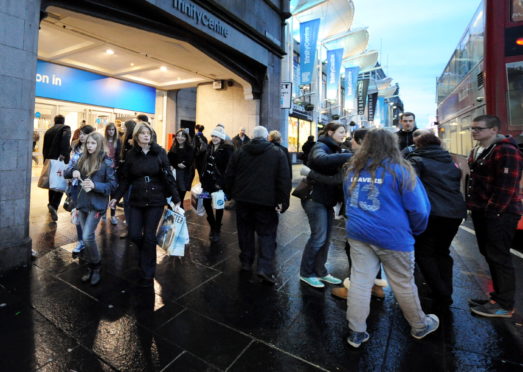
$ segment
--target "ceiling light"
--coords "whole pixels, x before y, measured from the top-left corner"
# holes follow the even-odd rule
[[[115,52],[111,49],[106,49],[105,53],[109,55],[113,55],[114,53]]]
[[[130,65],[130,66],[134,66],[135,64],[131,62]]]
[[[162,71],[167,71],[167,67],[165,66],[161,66],[160,69]]]

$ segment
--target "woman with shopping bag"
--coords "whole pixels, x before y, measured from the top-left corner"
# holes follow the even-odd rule
[[[110,204],[111,208],[131,188],[129,199],[130,211],[129,209],[128,231],[130,240],[139,248],[140,287],[151,287],[153,284],[156,266],[156,233],[166,202],[166,197],[172,197],[173,209],[178,210],[180,205],[180,201],[175,182],[165,150],[152,140],[153,131],[146,122],[141,122],[135,125],[133,136],[133,147],[127,152],[125,162],[121,168],[119,185]]]
[[[194,171],[193,166],[194,150],[190,142],[189,136],[185,129],[181,129],[176,132],[173,144],[167,155],[171,166],[176,175],[177,190],[181,200],[182,201],[181,206],[183,209],[183,201],[186,193],[191,187],[192,175]]]
[[[216,242],[220,240],[221,224],[223,213],[224,196],[223,189],[225,184],[224,175],[230,158],[233,152],[233,146],[225,143],[226,135],[222,127],[218,126],[211,132],[211,142],[207,150],[203,166],[203,174],[201,180],[203,192],[207,192],[211,196],[214,192],[214,204],[212,197],[204,199],[203,202],[207,216],[207,220],[211,228],[209,237],[212,242]]]
[[[112,160],[107,157],[104,151],[104,138],[100,133],[92,132],[87,137],[85,144],[85,150],[80,157],[76,166],[67,170],[65,176],[80,182],[81,188],[77,197],[76,207],[78,211],[82,232],[82,236],[87,254],[87,260],[89,264],[88,272],[80,278],[84,282],[90,281],[91,286],[99,283],[101,279],[100,271],[101,269],[101,256],[95,240],[95,232],[99,221],[105,213],[107,209],[109,197],[116,187],[116,181],[112,164]]]

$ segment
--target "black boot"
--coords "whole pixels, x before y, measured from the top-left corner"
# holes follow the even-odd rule
[[[101,263],[97,263],[99,264],[94,264],[92,267],[92,273],[90,279],[90,284],[93,286],[97,285],[100,282],[101,278],[100,272],[101,270]]]
[[[219,242],[220,240],[220,238],[221,224],[215,224],[213,228],[211,229],[211,233],[210,238],[212,242]]]
[[[88,267],[87,271],[88,270],[86,274],[85,274],[81,277],[81,281],[85,283],[89,281],[91,279],[92,271],[91,267]]]

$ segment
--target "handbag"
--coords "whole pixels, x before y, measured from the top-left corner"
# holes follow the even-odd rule
[[[300,182],[296,187],[292,193],[291,195],[292,195],[301,199],[301,200],[305,200],[309,198],[311,193],[312,193],[313,187],[312,183],[305,178],[302,178]]]
[[[48,189],[49,187],[49,181],[50,163],[49,159],[46,159],[43,164],[43,166],[40,177],[39,178],[37,186],[41,188]]]
[[[68,195],[65,200],[63,204],[63,207],[66,211],[71,212],[75,207],[74,199],[73,199],[72,195]]]

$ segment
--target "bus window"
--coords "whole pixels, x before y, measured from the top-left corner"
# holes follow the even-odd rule
[[[508,103],[507,108],[510,125],[517,126],[523,126],[523,61],[508,63],[506,65],[508,93]]]

